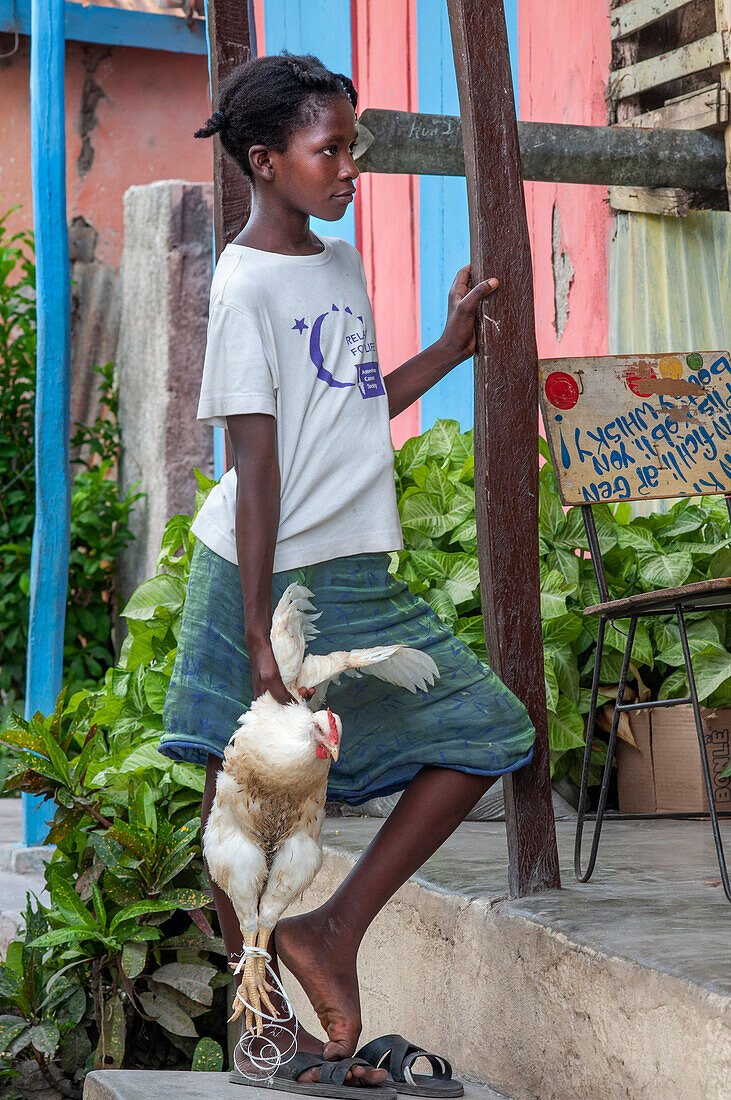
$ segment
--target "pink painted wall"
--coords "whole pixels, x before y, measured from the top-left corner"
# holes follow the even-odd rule
[[[96,259],[116,267],[121,260],[123,229],[123,192],[130,186],[168,177],[197,181],[211,178],[211,153],[208,143],[194,140],[192,134],[210,114],[206,57],[122,47],[107,47],[68,42],[66,50],[66,114],[68,222],[79,214],[92,223],[99,233]],[[0,208],[22,204],[9,223],[14,228],[32,228],[29,97],[29,38],[22,37],[17,55],[1,63],[4,110],[0,116]],[[96,121],[87,134],[94,160],[85,175],[76,165],[83,143],[78,129],[84,103],[102,92],[95,108]]]
[[[374,313],[381,367],[386,374],[417,353],[420,347],[419,273],[419,238],[418,179],[412,176],[363,174],[359,179],[355,210],[358,247],[363,257]],[[359,113],[370,106],[411,111],[417,111],[416,0],[393,4],[391,0],[352,0],[353,56],[354,81],[359,93]],[[392,421],[392,435],[396,447],[421,430],[418,402]]]
[[[539,357],[594,355],[608,352],[608,253],[612,219],[608,208],[606,187],[545,183],[526,183],[525,188],[533,258],[537,336]],[[607,0],[519,0],[520,119],[524,120],[596,125],[606,125],[607,115],[604,97],[610,62],[609,7]],[[556,292],[561,300],[568,283],[568,314],[560,337],[558,331],[557,322]]]

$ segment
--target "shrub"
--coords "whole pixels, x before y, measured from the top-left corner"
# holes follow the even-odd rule
[[[4,428],[0,445],[0,688],[6,703],[17,709],[24,692],[30,585],[30,560],[35,504],[34,433],[35,360],[36,348],[35,276],[32,235],[22,232],[9,236],[5,229],[6,215],[0,218],[0,419]],[[133,537],[126,524],[137,493],[120,494],[114,474],[119,451],[116,393],[111,363],[96,369],[100,376],[101,411],[92,427],[77,424],[71,443],[78,468],[73,480],[71,506],[71,545],[64,651],[64,681],[81,685],[96,682],[114,662],[112,623],[115,617],[114,560]]]
[[[481,611],[475,514],[473,432],[461,433],[457,422],[443,419],[422,435],[408,440],[396,455],[396,478],[405,549],[392,558],[392,569],[445,620],[483,660],[487,660]],[[539,536],[542,626],[552,768],[556,778],[568,772],[574,781],[579,781],[598,626],[597,618],[582,616],[583,607],[600,602],[579,507],[563,508],[546,443],[539,441],[545,461],[540,471]],[[731,573],[731,536],[724,498],[681,499],[667,512],[633,517],[629,504],[593,507],[611,598]],[[667,698],[688,694],[677,626],[671,614],[638,621],[633,649],[630,682],[639,697]],[[731,616],[721,610],[688,616],[688,630],[700,700],[715,708],[731,704]],[[629,620],[619,620],[607,626],[601,676],[600,705],[614,701]],[[597,782],[604,749],[599,746],[590,781]]]
[[[7,1015],[0,1017],[0,1042],[6,1075],[19,1060],[33,1058],[48,1076],[80,1080],[91,1067],[166,1067],[197,1062],[199,1068],[221,1068],[224,1053],[211,1036],[225,1042],[225,986],[229,980],[225,949],[205,914],[212,906],[200,850],[200,806],[205,776],[200,768],[167,760],[157,750],[163,703],[175,655],[191,547],[188,517],[174,517],[167,526],[161,559],[167,571],[140,585],[124,612],[131,628],[119,663],[95,690],[83,689],[69,698],[62,692],[53,716],[36,715],[29,723],[13,715],[0,737],[16,754],[7,787],[40,795],[56,805],[48,842],[57,846],[44,872],[51,904],[29,901],[23,937],[12,944],[0,969],[0,1001]],[[198,1044],[199,1026],[207,1036],[205,1044]]]

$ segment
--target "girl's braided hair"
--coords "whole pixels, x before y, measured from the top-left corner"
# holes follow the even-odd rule
[[[283,51],[282,55],[264,56],[245,63],[230,73],[220,87],[217,109],[202,128],[196,131],[195,138],[205,138],[219,132],[222,146],[248,176],[253,177],[248,157],[252,145],[263,145],[277,152],[285,152],[292,133],[299,127],[314,122],[323,99],[339,95],[347,97],[355,110],[357,106],[357,93],[349,77],[331,72],[313,55],[296,56]]]

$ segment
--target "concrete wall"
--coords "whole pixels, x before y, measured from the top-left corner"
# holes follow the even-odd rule
[[[177,512],[192,514],[195,492],[194,465],[213,475],[212,432],[195,421],[204,356],[211,268],[212,185],[168,180],[129,189],[124,196],[125,240],[122,267],[122,313],[118,351],[119,415],[122,449],[119,478],[125,491],[138,481],[146,496],[134,509],[131,526],[136,538],[120,560],[119,581],[124,599],[143,580],[154,574],[164,524]]]
[[[512,913],[504,902],[487,904],[455,894],[440,893],[409,882],[394,896],[367,932],[358,958],[364,1039],[397,1032],[451,1059],[455,1072],[490,1085],[519,1100],[725,1100],[731,1071],[731,1016],[728,998],[700,990],[678,978],[571,942],[553,928]],[[326,902],[351,868],[351,859],[327,851],[322,871],[292,913],[309,911]],[[285,983],[300,1022],[319,1036],[322,1032],[300,988],[285,974]]]
[[[81,214],[99,233],[94,259],[118,268],[123,246],[123,194],[128,187],[162,179],[210,180],[212,167],[211,143],[193,140],[193,132],[210,115],[206,57],[168,52],[67,42],[65,80],[66,118],[67,222]],[[21,204],[8,223],[12,228],[29,228],[32,224],[30,151],[29,38],[21,36],[17,54],[0,62],[0,76],[3,92],[3,109],[0,118],[0,210]],[[0,36],[4,50],[12,47],[12,35]]]

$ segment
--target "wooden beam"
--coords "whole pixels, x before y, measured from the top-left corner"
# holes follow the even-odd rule
[[[675,186],[690,188],[725,188],[725,154],[723,140],[715,135],[693,132],[565,125],[556,123],[518,122],[518,131],[523,178],[529,180],[638,186]],[[463,175],[465,171],[462,127],[459,119],[450,116],[428,115],[369,108],[360,117],[362,155],[356,155],[360,171],[450,175]]]
[[[718,33],[722,36],[725,46],[724,50],[726,61],[720,72],[720,82],[727,96],[731,96],[731,45],[731,0],[715,0],[716,22]],[[727,116],[724,134],[726,157],[726,184],[730,204],[731,202],[731,123]]]
[[[29,719],[38,711],[51,715],[62,685],[63,649],[67,595],[70,528],[69,414],[70,410],[70,284],[66,202],[63,0],[34,0],[32,11],[30,77],[32,198],[36,256],[37,362],[35,409],[35,512],[30,571],[30,603],[26,682],[25,718]],[[23,821],[25,845],[40,844],[46,836],[50,809],[38,799],[24,794]]]
[[[671,51],[611,72],[609,76],[609,91],[611,100],[620,100],[689,75],[704,71],[722,63],[728,59],[727,45],[719,31]]]
[[[244,0],[206,0],[206,23],[209,46],[209,69],[212,109],[216,107],[220,85],[231,70],[255,56],[255,43],[252,51],[253,4]],[[241,171],[222,150],[219,134],[213,137],[214,159],[213,175],[214,183],[214,219],[215,259],[217,260],[226,244],[230,243],[245,225],[250,213],[251,191],[249,183]]]
[[[679,217],[687,215],[690,211],[694,193],[686,190],[673,188],[635,188],[610,186],[608,190],[610,208],[619,211],[655,214]]]
[[[729,119],[729,93],[719,82],[704,88],[667,100],[663,106],[617,123],[616,127],[635,128],[681,130],[706,130],[724,127]]]
[[[540,606],[538,539],[538,379],[530,248],[524,201],[503,0],[448,0],[448,4],[463,127],[473,274],[476,281],[495,275],[501,288],[483,307],[477,329],[478,343],[475,358],[475,479],[479,560],[485,633],[491,667],[526,705],[537,731],[533,763],[504,779],[509,860],[509,890],[518,897],[560,885],[551,793]]]
[[[143,11],[84,4],[67,0],[64,6],[64,34],[66,40],[194,54],[206,55],[204,23],[203,19],[195,19],[192,30],[183,18],[173,14]],[[0,0],[0,32],[29,35],[31,31],[31,0]]]
[[[620,39],[641,30],[662,18],[666,15],[688,4],[691,0],[629,0],[610,11],[610,34],[613,39]]]

